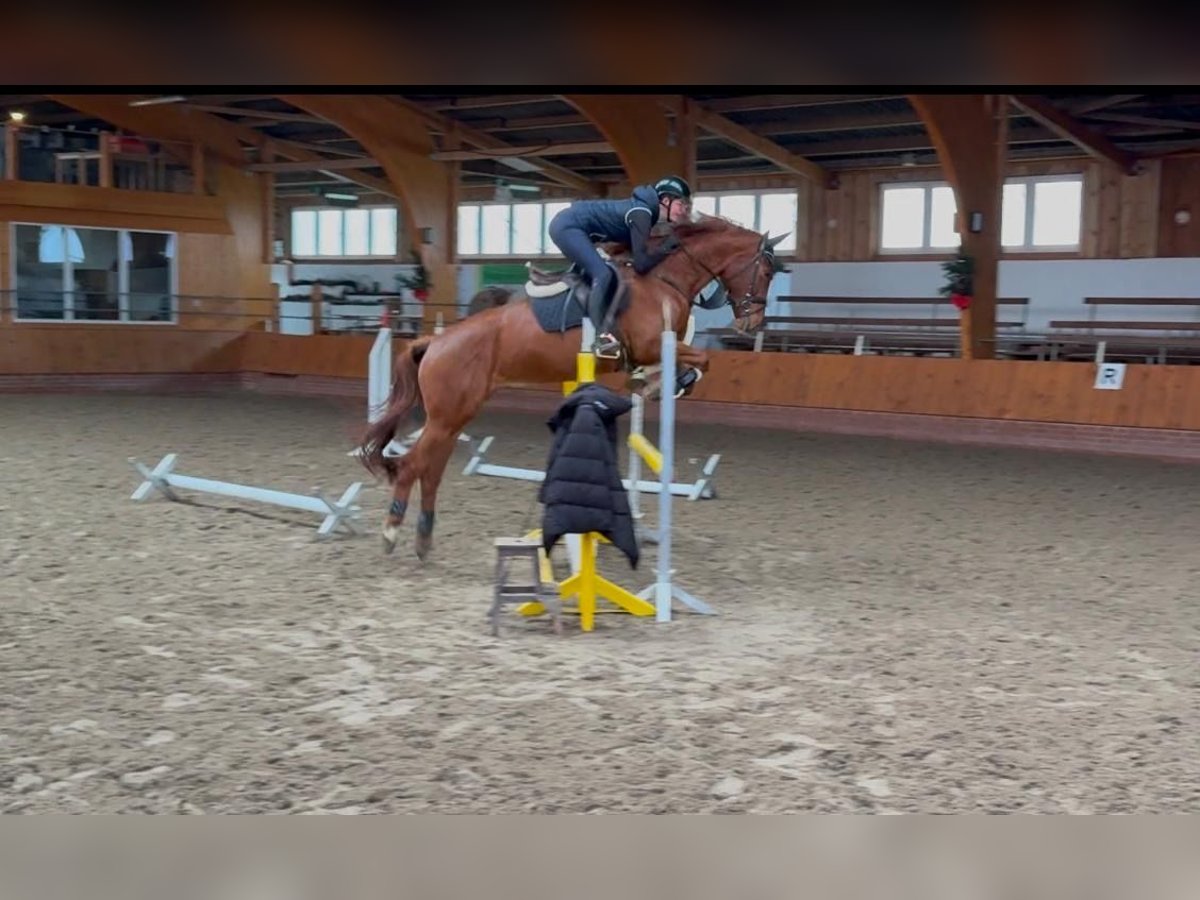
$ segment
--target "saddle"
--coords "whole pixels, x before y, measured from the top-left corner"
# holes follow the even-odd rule
[[[531,298],[549,297],[580,286],[586,287],[587,283],[582,274],[574,264],[563,269],[555,270],[544,269],[527,260],[526,265],[529,277],[525,286],[527,296]],[[613,258],[603,247],[597,246],[597,252],[607,263]],[[587,295],[580,295],[582,299]]]
[[[526,263],[531,275],[526,285],[526,294],[529,298],[535,317],[545,332],[565,332],[581,326],[592,287],[591,283],[579,272],[569,269],[558,272],[555,280],[548,283],[535,283],[533,275],[535,268],[532,264]],[[615,317],[621,312],[626,300],[628,285],[614,265],[609,261],[608,266],[614,271],[613,291],[610,307]],[[543,270],[537,270],[539,278],[548,279],[553,275]]]
[[[557,285],[568,284],[573,280],[577,280],[580,276],[574,266],[559,270],[549,270],[541,268],[528,261],[526,265],[529,272],[529,284],[535,286]]]

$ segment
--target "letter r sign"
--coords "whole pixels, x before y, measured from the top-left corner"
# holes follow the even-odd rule
[[[1118,390],[1122,388],[1126,367],[1125,363],[1099,363],[1097,367],[1096,377],[1094,385],[1094,389]]]

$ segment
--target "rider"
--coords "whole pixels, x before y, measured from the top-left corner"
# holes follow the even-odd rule
[[[597,356],[612,357],[619,354],[620,344],[613,334],[604,331],[604,318],[613,284],[612,272],[596,250],[593,240],[620,242],[629,246],[633,255],[633,268],[639,275],[648,272],[674,251],[671,246],[652,253],[647,252],[646,245],[652,227],[660,221],[674,222],[686,219],[691,207],[691,189],[685,180],[677,176],[667,176],[652,185],[642,185],[635,188],[630,198],[622,200],[594,199],[577,201],[558,213],[549,223],[549,236],[562,253],[589,277],[592,288],[589,296],[587,313],[596,328],[596,339],[592,349]]]

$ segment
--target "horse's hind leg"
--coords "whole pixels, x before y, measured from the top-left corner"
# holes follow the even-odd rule
[[[412,488],[422,464],[424,436],[424,432],[416,443],[397,463],[398,472],[393,483],[393,495],[382,529],[382,537],[386,553],[394,552],[400,528],[404,520]]]
[[[438,490],[446,468],[455,447],[456,434],[443,428],[433,430],[420,475],[421,499],[421,511],[417,522],[416,553],[421,560],[425,559],[432,547]]]

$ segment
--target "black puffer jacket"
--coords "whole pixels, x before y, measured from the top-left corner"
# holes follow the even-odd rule
[[[638,567],[639,551],[627,494],[623,485],[618,460],[617,419],[633,408],[630,400],[597,383],[585,383],[577,388],[547,422],[555,436],[546,467],[546,477],[537,497],[544,506],[542,530],[544,547],[547,553],[563,535],[596,532],[607,538],[628,557],[632,568]]]

